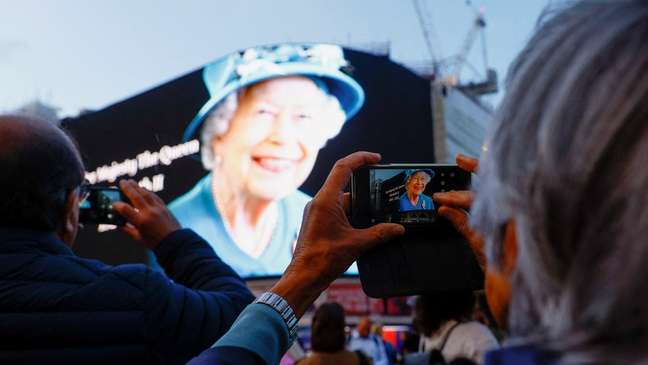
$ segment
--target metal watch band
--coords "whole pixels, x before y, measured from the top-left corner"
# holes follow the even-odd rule
[[[293,310],[287,302],[279,295],[269,292],[265,292],[256,299],[253,303],[259,303],[267,305],[274,309],[280,314],[287,326],[289,334],[289,343],[292,343],[297,337],[298,321]]]

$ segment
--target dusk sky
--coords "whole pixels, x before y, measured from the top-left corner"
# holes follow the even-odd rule
[[[61,116],[76,114],[80,109],[99,109],[193,70],[230,52],[249,46],[287,41],[330,42],[345,44],[364,44],[372,42],[390,42],[392,59],[403,64],[431,59],[411,0],[252,0],[222,1],[124,0],[102,1],[65,0],[55,1],[24,0],[18,1],[0,0],[0,112],[9,111],[36,98],[61,108]],[[435,48],[439,58],[449,57],[458,53],[474,18],[474,9],[484,7],[487,24],[486,36],[489,65],[497,70],[502,81],[509,65],[529,37],[538,17],[549,0],[494,0],[472,1],[472,6],[467,6],[465,0],[428,0],[426,3],[437,41]],[[477,38],[468,59],[478,70],[483,69],[480,39]],[[502,94],[488,98],[495,105]]]

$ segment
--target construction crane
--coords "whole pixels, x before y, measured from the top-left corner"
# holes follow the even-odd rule
[[[467,34],[459,53],[457,54],[456,59],[455,67],[452,74],[458,79],[461,73],[462,68],[467,62],[467,57],[474,43],[476,37],[478,33],[484,34],[484,29],[486,26],[486,22],[483,14],[484,12],[482,7],[477,13],[473,22],[472,26]],[[485,49],[485,40],[482,36],[482,48]]]
[[[472,8],[475,13],[475,18],[467,34],[457,55],[444,59],[438,50],[439,43],[434,30],[434,26],[427,4],[431,0],[413,0],[414,5],[423,33],[430,56],[433,72],[436,78],[440,76],[441,82],[447,85],[456,87],[476,96],[490,93],[497,92],[497,74],[495,70],[488,67],[485,31],[486,24],[483,7],[478,10],[473,7],[470,0],[466,0],[466,5]],[[484,77],[466,60],[473,46],[478,34],[481,36],[482,56],[484,65],[485,77],[482,81],[475,82],[461,83],[460,76],[462,70],[465,65],[469,66],[480,78]]]
[[[429,9],[427,6],[428,1],[424,0],[413,0],[413,4],[422,30],[426,45],[430,58],[430,64],[433,68],[428,71],[429,75],[427,76],[437,76],[440,72],[439,66],[440,66],[439,60],[442,56],[442,53],[440,49],[440,43],[434,29],[434,25],[432,21],[432,17]]]

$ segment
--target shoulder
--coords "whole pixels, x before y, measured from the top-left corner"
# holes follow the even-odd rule
[[[297,189],[296,191],[290,194],[281,200],[280,199],[280,203],[284,209],[286,215],[290,218],[297,218],[301,219],[305,207],[313,198]]]
[[[208,174],[197,182],[195,186],[190,190],[169,203],[169,209],[181,223],[191,217],[198,217],[204,215],[200,210],[206,211],[208,208],[206,204],[207,199],[205,199],[205,194],[209,194],[211,196],[210,184],[211,180],[211,174]]]
[[[287,204],[293,205],[300,206],[303,208],[306,204],[312,200],[312,197],[298,190],[297,190],[285,197],[283,200]]]
[[[189,205],[197,204],[200,200],[201,196],[207,191],[211,190],[210,184],[211,182],[211,174],[207,174],[207,175],[200,179],[190,190],[183,194],[178,197],[169,203],[169,209],[174,210],[178,210],[183,209]]]
[[[481,323],[476,321],[470,321],[468,322],[460,323],[455,330],[458,333],[467,334],[479,337],[483,337],[494,338],[494,336],[489,328]]]
[[[467,345],[478,347],[481,350],[486,350],[496,348],[500,345],[492,332],[487,326],[475,321],[470,321],[458,325],[452,333],[453,341],[458,341],[463,342]]]

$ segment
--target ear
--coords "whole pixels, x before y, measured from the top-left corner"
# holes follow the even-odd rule
[[[501,328],[506,328],[508,315],[512,296],[511,285],[512,276],[516,267],[518,250],[517,246],[515,224],[513,219],[507,223],[504,236],[502,264],[501,271],[487,266],[485,277],[485,286],[486,298],[494,318]]]
[[[79,198],[76,188],[68,193],[65,203],[63,223],[58,233],[60,239],[70,247],[73,246],[78,231],[79,223],[78,221],[79,217]]]

